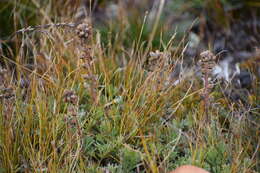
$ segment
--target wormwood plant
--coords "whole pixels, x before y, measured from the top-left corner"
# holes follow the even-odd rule
[[[211,73],[212,75],[212,70],[216,64],[215,62],[216,56],[214,56],[212,52],[208,51],[205,51],[200,54],[200,58],[199,62],[198,62],[201,67],[202,76],[203,82],[204,87],[202,95],[204,102],[205,119],[207,123],[209,120],[209,114],[210,98],[210,94],[211,90],[213,87],[212,78]]]
[[[39,25],[28,27],[19,31],[13,39],[17,39],[17,50],[10,49],[11,53],[5,53],[1,56],[8,62],[1,70],[0,77],[1,86],[0,101],[0,171],[5,172],[135,172],[167,172],[183,164],[193,164],[204,168],[212,172],[259,172],[259,138],[259,120],[257,116],[257,109],[235,109],[221,93],[216,91],[211,91],[210,80],[211,61],[215,57],[209,52],[203,53],[201,64],[204,75],[203,93],[205,93],[204,102],[205,109],[201,111],[199,94],[201,86],[194,74],[192,79],[169,78],[182,54],[175,51],[183,49],[182,45],[174,47],[174,35],[170,41],[160,38],[156,38],[159,42],[157,48],[151,43],[157,35],[153,34],[149,37],[150,45],[146,40],[142,40],[142,30],[132,38],[141,38],[131,42],[129,36],[124,33],[131,33],[128,27],[118,28],[127,32],[118,34],[114,27],[102,35],[97,27],[92,28],[91,22],[83,22],[79,24],[59,22],[55,24],[45,24],[50,22],[39,20]],[[209,129],[201,130],[201,115],[206,113],[211,116],[207,116]],[[40,8],[45,17],[48,18],[47,8]],[[116,20],[121,27],[129,21]],[[159,22],[152,28],[155,33]],[[210,101],[209,97],[214,94],[214,101]],[[148,68],[143,64],[147,58]],[[124,20],[128,20],[127,16],[121,16]],[[17,70],[13,71],[9,64]]]

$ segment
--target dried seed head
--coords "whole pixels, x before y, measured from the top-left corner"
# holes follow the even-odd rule
[[[211,73],[213,68],[214,68],[216,64],[215,63],[216,56],[213,56],[215,55],[211,52],[207,50],[207,51],[202,52],[200,55],[201,58],[200,59],[198,63],[198,65],[202,66],[201,67],[201,71],[203,74],[204,75],[205,73],[209,73],[209,74]]]
[[[96,75],[90,74],[86,74],[82,76],[85,80],[92,81],[97,81],[98,80],[98,76]]]
[[[70,122],[71,127],[72,126],[76,126],[77,124],[77,120],[75,119],[71,119]]]
[[[70,103],[76,105],[78,100],[78,96],[76,95],[74,91],[70,90],[65,90],[63,97],[64,97],[64,101],[68,103]]]
[[[207,50],[207,51],[202,52],[200,55],[201,57],[198,63],[199,67],[200,65],[202,75],[202,79],[204,83],[205,88],[204,93],[206,96],[214,86],[214,79],[212,77],[212,71],[216,64],[215,62],[216,56],[211,52]]]
[[[91,53],[91,48],[84,48],[81,53],[80,58],[81,59],[86,60],[84,61],[91,62],[93,59]]]
[[[90,25],[87,23],[83,23],[79,24],[76,28],[76,33],[79,38],[83,40],[85,40],[89,39],[89,38],[91,34],[91,30],[92,30]]]
[[[67,111],[69,115],[73,116],[77,116],[77,107],[73,105],[69,105]]]
[[[201,58],[202,61],[206,62],[207,61],[211,61],[215,60],[215,57],[213,53],[208,50],[206,51],[205,51],[200,54]]]
[[[148,60],[147,67],[149,71],[153,71],[158,68],[162,68],[165,69],[169,64],[170,54],[166,52],[161,52],[158,50],[154,51],[156,52],[150,52],[149,54],[150,56]]]

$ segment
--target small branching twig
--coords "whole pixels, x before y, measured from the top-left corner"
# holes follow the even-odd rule
[[[23,28],[15,32],[14,34],[25,33],[31,32],[43,29],[52,28],[50,27],[59,28],[66,27],[75,28],[77,25],[74,23],[56,23],[52,24],[39,25],[35,26],[30,26],[26,28]]]
[[[73,29],[77,27],[79,25],[75,23],[54,23],[52,24],[48,24],[33,26],[29,26],[25,28],[19,29],[21,30],[16,31],[12,34],[11,35],[6,37],[6,38],[2,40],[5,41],[10,41],[14,39],[16,35],[21,34],[33,32],[40,31],[38,32],[43,32],[44,29],[53,28],[65,28],[63,27],[73,28]]]

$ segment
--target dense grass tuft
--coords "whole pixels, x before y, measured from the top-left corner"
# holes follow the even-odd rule
[[[145,15],[135,21],[124,13],[105,26],[92,24],[96,21],[86,20],[82,26],[70,22],[76,7],[71,5],[69,0],[64,2],[66,8],[60,9],[54,1],[49,1],[40,5],[36,0],[29,6],[25,0],[1,5],[3,10],[12,9],[14,13],[12,17],[4,20],[12,21],[12,25],[6,28],[13,28],[13,32],[6,32],[7,35],[31,25],[38,26],[36,29],[17,33],[3,42],[2,66],[0,74],[1,90],[0,88],[0,172],[154,172],[168,172],[180,165],[191,164],[207,169],[213,173],[246,172],[259,172],[260,119],[259,114],[259,78],[254,80],[253,90],[249,98],[249,103],[233,102],[225,96],[223,87],[220,83],[208,92],[206,108],[202,92],[207,88],[199,78],[194,75],[187,74],[188,77],[176,84],[172,85],[177,79],[170,78],[172,72],[183,57],[182,51],[186,45],[175,38],[176,33],[169,35],[160,24],[160,7],[156,13],[158,21],[153,25],[147,23]],[[253,66],[249,64],[244,64],[249,69]],[[65,13],[69,8],[72,13]],[[53,22],[57,25],[46,25]]]

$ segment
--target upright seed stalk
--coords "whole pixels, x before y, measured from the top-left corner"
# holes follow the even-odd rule
[[[208,50],[203,52],[200,55],[199,66],[200,64],[202,74],[202,78],[204,82],[204,88],[202,96],[203,96],[204,103],[204,107],[205,119],[207,123],[209,121],[209,117],[208,112],[209,114],[210,98],[210,93],[213,86],[212,83],[212,75],[211,77],[213,67],[215,66],[215,62],[216,56],[214,56],[214,54]]]

